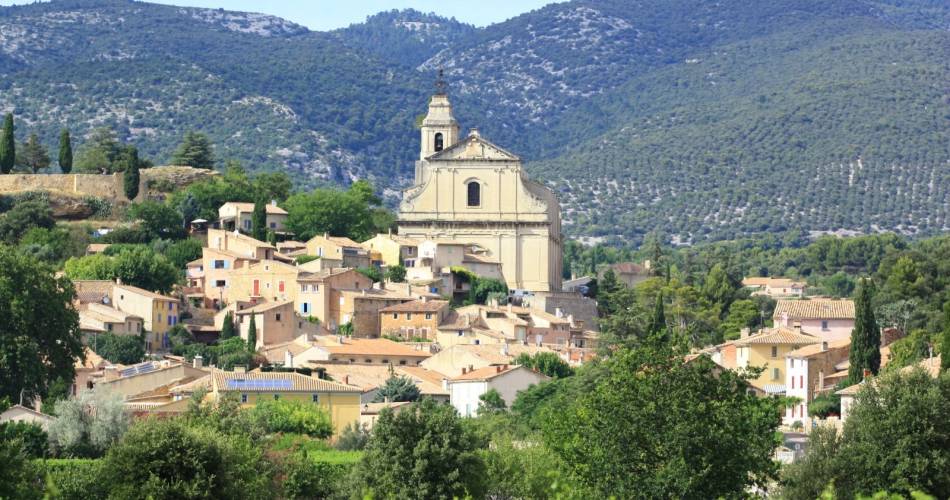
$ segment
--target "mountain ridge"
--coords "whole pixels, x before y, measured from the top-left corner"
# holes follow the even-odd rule
[[[580,0],[551,4],[484,29],[414,10],[381,12],[347,28],[319,33],[273,16],[115,0],[59,1],[0,9],[0,110],[17,110],[20,135],[34,129],[52,146],[61,126],[69,123],[78,138],[100,124],[116,128],[121,139],[138,145],[145,155],[164,162],[186,129],[204,130],[216,142],[219,160],[240,158],[252,171],[286,169],[301,187],[371,178],[392,203],[410,180],[418,140],[414,125],[431,90],[435,70],[445,68],[458,120],[525,158],[528,171],[560,192],[569,234],[639,241],[646,232],[659,231],[678,241],[731,238],[739,234],[780,231],[891,230],[925,234],[950,229],[947,191],[920,187],[949,183],[950,94],[936,82],[949,81],[950,6],[935,0],[795,0],[779,5],[741,2]],[[865,192],[856,190],[849,166],[859,163],[867,169]],[[828,190],[826,200],[809,193],[787,194],[787,185]],[[810,183],[819,171],[830,177],[827,186]],[[915,193],[907,203],[894,201],[899,193]]]

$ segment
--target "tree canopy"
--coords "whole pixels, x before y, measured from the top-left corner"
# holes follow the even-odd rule
[[[22,394],[28,400],[46,395],[51,383],[58,378],[73,379],[75,360],[83,358],[84,354],[77,313],[71,304],[76,292],[67,277],[54,277],[52,269],[32,258],[22,255],[11,249],[0,245],[0,317],[4,318],[0,336],[0,399],[6,397],[18,402]]]

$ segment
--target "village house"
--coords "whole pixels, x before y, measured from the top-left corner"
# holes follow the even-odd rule
[[[218,227],[229,231],[239,230],[249,234],[252,230],[252,218],[254,203],[234,202],[227,202],[220,207],[218,211],[219,218]],[[268,230],[278,233],[285,233],[288,213],[277,205],[275,200],[265,205],[265,226]]]
[[[28,407],[16,403],[8,408],[0,414],[0,424],[8,422],[22,422],[39,426],[45,430],[54,417]]]
[[[89,303],[78,310],[80,330],[86,335],[96,335],[104,333],[113,333],[119,335],[140,335],[143,331],[143,318],[139,316],[125,312],[119,310],[101,303]]]
[[[756,334],[743,337],[736,341],[736,364],[738,368],[749,368],[753,367],[764,368],[763,372],[750,383],[770,394],[783,394],[786,390],[786,363],[785,359],[788,353],[805,346],[820,343],[821,339],[805,334],[796,328],[778,327],[770,329],[765,329]]]
[[[360,244],[346,237],[331,236],[325,232],[324,234],[315,236],[306,242],[306,250],[308,255],[312,255],[325,258],[341,260],[343,267],[353,268],[368,267],[371,265],[369,252]]]
[[[376,398],[380,387],[384,385],[391,376],[404,377],[410,379],[420,391],[420,396],[431,398],[439,402],[449,402],[449,394],[443,383],[444,375],[418,366],[367,365],[359,364],[322,363],[318,362],[312,366],[317,369],[323,370],[326,375],[335,381],[360,388],[361,394],[361,400],[364,404],[373,402]]]
[[[263,346],[292,341],[297,335],[297,319],[294,313],[293,302],[286,301],[265,302],[236,312],[234,317],[235,325],[239,332],[241,338],[248,342],[252,315],[254,319],[256,339],[255,350]]]
[[[90,377],[94,387],[121,396],[125,401],[155,390],[161,387],[187,382],[201,377],[207,374],[207,370],[198,364],[165,359],[161,361],[149,361],[127,366],[106,365],[101,372]]]
[[[258,350],[267,359],[268,363],[290,368],[311,368],[313,363],[325,359],[326,353],[319,349],[319,345],[311,342],[304,336],[300,336],[290,341],[265,345]]]
[[[451,311],[449,302],[445,300],[431,299],[425,296],[418,299],[388,306],[379,310],[380,334],[384,336],[395,336],[407,340],[419,338],[427,340],[435,340],[437,328]]]
[[[249,372],[213,370],[210,376],[211,389],[207,396],[208,400],[217,401],[225,394],[235,394],[243,406],[253,406],[257,401],[272,400],[284,400],[317,405],[329,414],[334,430],[334,437],[338,437],[347,425],[358,423],[360,418],[360,390],[356,387],[291,372]]]
[[[403,237],[390,232],[387,234],[380,233],[370,239],[363,242],[362,246],[370,251],[379,253],[381,265],[388,267],[400,265],[407,267],[414,267],[416,259],[418,255],[418,248],[419,242],[413,239]]]
[[[841,412],[840,419],[842,423],[849,417],[858,395],[865,383],[874,383],[874,376],[868,376],[862,382],[844,388],[835,392],[840,398],[840,404]],[[940,376],[941,372],[941,358],[942,354],[937,354],[939,355],[926,358],[912,365],[906,366],[900,369],[903,373],[918,369],[922,369],[929,375],[935,378]]]
[[[146,338],[146,347],[149,352],[169,347],[167,335],[168,330],[179,322],[179,303],[178,299],[145,290],[134,286],[117,283],[112,291],[112,298],[115,308],[142,318],[144,329],[149,332]]]
[[[513,364],[518,355],[525,354],[530,356],[543,352],[556,352],[551,349],[534,345],[511,344],[497,345],[456,345],[445,348],[420,363],[422,367],[432,371],[444,374],[449,377],[461,376],[463,368],[468,372],[490,366]]]
[[[374,426],[380,415],[383,410],[388,410],[397,413],[407,408],[411,408],[412,402],[396,402],[364,403],[361,409],[360,424],[365,430],[371,430]]]
[[[364,339],[337,337],[338,342],[320,345],[316,347],[319,357],[319,362],[325,361],[334,363],[368,365],[416,366],[431,356],[430,352],[421,348],[414,348],[402,343],[394,342],[387,339]]]
[[[372,287],[359,290],[341,290],[337,316],[330,320],[335,321],[338,327],[347,324],[352,325],[352,336],[362,338],[376,338],[380,336],[380,310],[393,305],[411,301],[415,299],[408,285],[401,287],[394,287],[390,289]]]
[[[450,394],[450,401],[462,417],[469,417],[478,415],[480,397],[491,390],[496,390],[508,407],[514,402],[518,392],[549,379],[549,377],[522,366],[513,365],[495,365],[469,371],[464,367],[461,374],[447,381],[447,387]]]
[[[629,287],[630,289],[654,276],[652,269],[651,262],[648,260],[641,265],[633,262],[622,262],[609,265],[607,269],[612,270],[619,281]],[[599,279],[603,280],[603,274],[606,270],[598,273]]]
[[[203,295],[207,306],[218,308],[226,304],[229,296],[228,289],[231,285],[231,275],[232,271],[261,260],[272,260],[276,249],[269,244],[239,233],[210,229],[208,233],[208,246],[203,248],[201,272],[200,279],[204,286]]]
[[[756,277],[747,277],[742,280],[742,285],[751,291],[753,295],[763,295],[776,298],[803,297],[807,284],[802,281],[797,281],[786,278]]]
[[[798,398],[801,402],[786,408],[783,420],[784,425],[791,425],[797,421],[806,422],[808,418],[808,404],[825,388],[825,377],[838,371],[836,367],[839,363],[848,359],[850,351],[850,339],[841,339],[834,341],[828,341],[824,340],[819,343],[811,344],[786,354],[786,374],[785,378],[786,396]]]
[[[850,337],[855,321],[855,309],[853,300],[843,299],[813,298],[808,300],[784,299],[778,299],[773,315],[773,321],[776,326],[792,327],[796,324],[800,324],[802,332],[826,340],[837,340]]]

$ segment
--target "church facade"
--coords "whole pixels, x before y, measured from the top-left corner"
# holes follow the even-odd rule
[[[509,288],[536,291],[557,291],[561,289],[562,247],[560,209],[556,196],[550,189],[527,178],[519,157],[486,140],[474,129],[465,137],[461,137],[447,94],[441,91],[431,97],[427,115],[422,123],[420,157],[416,163],[414,185],[403,192],[398,221],[399,234],[413,239],[442,241],[476,245],[483,257],[498,262],[503,276]]]

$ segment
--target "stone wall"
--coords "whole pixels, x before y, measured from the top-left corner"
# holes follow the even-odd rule
[[[57,191],[84,196],[90,196],[119,201],[128,201],[124,194],[122,172],[108,175],[96,174],[12,174],[0,175],[0,193],[7,193],[37,191]]]

